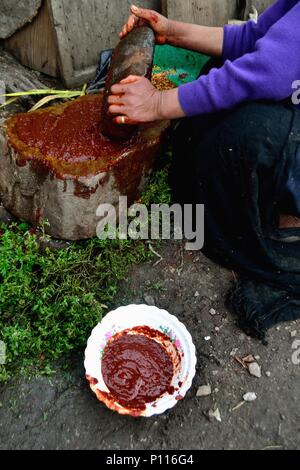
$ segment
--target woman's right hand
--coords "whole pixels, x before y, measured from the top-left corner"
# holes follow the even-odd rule
[[[121,40],[137,26],[146,25],[152,28],[155,34],[157,44],[166,44],[168,40],[169,20],[165,17],[155,11],[136,7],[137,6],[132,6],[131,9],[132,14],[129,18],[127,22],[122,29],[120,36]]]

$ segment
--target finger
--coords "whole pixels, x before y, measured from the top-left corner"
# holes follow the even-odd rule
[[[122,99],[122,96],[118,95],[110,95],[108,98],[108,102],[109,104],[113,104],[124,105],[124,103]]]
[[[139,21],[139,18],[134,15],[131,15],[128,20],[127,24],[124,25],[121,32],[120,33],[120,37],[123,38],[137,26]]]
[[[142,77],[138,76],[131,75],[125,78],[126,79],[121,80],[120,84],[124,85],[129,84],[135,83],[141,80]]]
[[[122,105],[114,104],[116,105],[111,105],[109,108],[109,113],[115,115],[122,115],[126,112],[126,108]]]
[[[111,93],[114,95],[121,95],[125,93],[126,91],[126,84],[116,84],[111,87]]]
[[[131,8],[132,13],[139,18],[146,20],[152,24],[157,24],[159,19],[159,15],[155,11],[147,9],[140,8],[134,5],[132,5]]]
[[[129,31],[132,31],[138,23],[138,19],[135,15],[131,15],[129,18],[128,23],[128,27]]]
[[[134,121],[129,118],[128,117],[123,115],[124,116],[118,116],[112,120],[117,124],[122,125],[136,125],[139,123],[136,121]]]

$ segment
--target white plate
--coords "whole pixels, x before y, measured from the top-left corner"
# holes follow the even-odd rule
[[[86,376],[91,388],[100,401],[104,402],[109,408],[123,415],[141,416],[148,417],[164,413],[167,410],[172,408],[177,404],[179,400],[183,399],[190,388],[196,372],[196,351],[190,334],[182,323],[174,316],[170,315],[167,311],[145,305],[132,305],[125,307],[121,307],[114,311],[106,315],[102,322],[97,325],[88,341],[85,353],[85,364]],[[114,335],[128,329],[145,326],[161,332],[169,337],[171,349],[175,347],[181,358],[180,364],[175,371],[172,384],[175,390],[174,395],[166,394],[154,402],[146,405],[146,410],[137,414],[115,402],[116,403],[112,403],[104,397],[110,393],[102,377],[101,366],[101,362],[104,351],[108,343]]]

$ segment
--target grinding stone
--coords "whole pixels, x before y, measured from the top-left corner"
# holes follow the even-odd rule
[[[102,133],[113,140],[129,138],[136,130],[136,126],[122,125],[114,124],[113,117],[108,113],[109,105],[107,101],[112,86],[131,75],[143,76],[150,79],[151,77],[155,43],[155,37],[153,31],[149,27],[143,26],[136,28],[122,40],[120,42],[114,51],[106,83],[102,113]]]

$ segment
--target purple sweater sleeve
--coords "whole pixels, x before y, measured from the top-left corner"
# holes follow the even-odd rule
[[[254,51],[256,42],[264,36],[274,24],[288,12],[292,8],[297,4],[298,0],[278,0],[263,13],[259,18],[257,23],[251,20],[241,26],[237,25],[225,25],[224,30],[223,60],[234,60],[247,53]]]
[[[292,83],[300,78],[300,36],[299,32],[300,16],[300,1],[297,1],[293,8],[289,11],[270,27],[266,34],[255,43],[254,50],[233,61],[227,60],[220,69],[212,69],[208,75],[202,76],[196,81],[179,87],[179,100],[182,108],[187,116],[191,116],[231,109],[243,102],[263,99],[277,101],[287,98],[292,94]],[[275,6],[282,3],[278,2]]]

